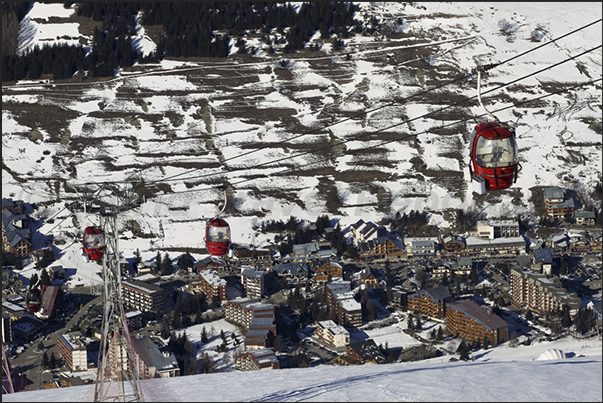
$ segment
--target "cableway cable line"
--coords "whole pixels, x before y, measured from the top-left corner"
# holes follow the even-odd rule
[[[477,98],[479,96],[475,95],[416,117],[373,131],[356,136],[321,148],[300,152],[293,155],[274,160],[264,162],[251,167],[236,168],[228,171],[217,173],[211,173],[189,177],[179,179],[184,180],[199,179],[220,174],[223,175],[234,172],[261,168],[273,164],[290,160],[297,157],[310,154],[340,146],[353,141],[357,141],[369,136],[398,127],[423,118],[442,112],[446,110],[460,105],[466,102]],[[602,47],[602,44],[591,49],[584,51],[577,55],[568,58],[564,60],[548,66],[519,78],[513,80],[507,83],[503,84],[482,93],[485,94],[495,91],[536,75],[562,64],[575,59]],[[170,181],[173,179],[164,179],[155,181],[158,182]]]
[[[360,112],[349,117],[336,122],[303,132],[298,135],[289,138],[272,144],[274,146],[295,140],[310,134],[316,134],[334,126],[379,110],[384,108],[406,103],[413,98],[445,87],[452,84],[469,79],[476,74],[476,69],[472,69],[469,73],[452,80],[408,96],[371,109]],[[492,69],[498,67],[518,58],[544,47],[587,28],[602,21],[602,18],[592,22],[560,36],[549,41],[499,62],[482,66],[483,71]],[[203,168],[194,168],[188,171],[146,183],[147,184],[152,184],[160,182],[165,182],[196,171],[209,168],[208,166]],[[216,165],[216,168],[221,167],[223,163],[247,156],[253,153],[258,152],[263,149],[256,149],[224,159],[221,163]],[[131,175],[123,181],[99,182],[87,182],[89,184],[123,183],[148,168],[142,168]],[[213,176],[218,174],[209,174]]]
[[[538,97],[518,102],[512,105],[502,107],[493,111],[495,113],[514,108],[555,95],[574,89],[594,84],[603,80],[601,77],[587,82],[577,84],[570,87],[542,95]],[[428,134],[427,130],[417,133],[407,134],[390,140],[386,140],[378,144],[369,146],[356,151],[365,151],[374,148],[383,146],[392,143],[406,140],[417,136],[421,134]],[[163,197],[181,194],[185,194],[203,191],[207,191],[217,189],[214,187],[209,188],[195,189],[172,192],[172,193],[154,196],[157,197]],[[457,120],[446,124],[440,125],[439,128],[444,128],[454,126],[460,123],[465,123],[488,114],[484,113],[473,117]],[[289,173],[293,174],[301,169],[291,168],[284,169],[273,174],[284,174]],[[304,168],[308,166],[331,161],[331,156],[320,160],[306,164]],[[255,180],[256,178],[247,178],[230,184],[233,186],[237,185]],[[395,126],[401,125],[397,123]],[[374,134],[372,131],[370,134]],[[451,134],[450,136],[457,134]]]

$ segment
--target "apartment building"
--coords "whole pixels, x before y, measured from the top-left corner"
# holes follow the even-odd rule
[[[236,355],[235,358],[235,365],[237,370],[242,371],[274,369],[280,369],[280,364],[277,358],[276,358],[274,350],[267,348],[245,351]]]
[[[447,330],[456,335],[468,340],[482,342],[485,338],[491,346],[503,343],[509,340],[509,328],[507,323],[501,318],[490,310],[481,307],[469,299],[465,299],[448,303],[446,307],[446,322]]]
[[[410,258],[412,256],[421,257],[428,257],[435,256],[437,246],[439,242],[438,237],[405,237],[404,242],[406,249],[407,254]]]
[[[132,340],[133,353],[132,360],[133,364],[137,367],[138,371],[142,379],[161,378],[175,377],[180,375],[180,369],[176,357],[172,352],[165,349],[160,349],[152,340],[148,335],[137,335]]]
[[[404,288],[400,286],[392,286],[392,299],[391,304],[395,307],[399,309],[407,309],[407,302],[408,296],[414,292]]]
[[[262,317],[256,317],[254,316],[249,324],[245,335],[244,346],[246,350],[256,349],[269,347],[273,347],[277,332],[276,323],[276,319],[274,316]]]
[[[249,298],[261,298],[264,296],[265,286],[264,280],[265,272],[261,270],[256,270],[252,268],[246,268],[241,271],[241,283],[245,292],[246,296]]]
[[[564,306],[568,306],[571,315],[575,315],[580,307],[581,303],[581,299],[574,293],[569,293],[562,287],[559,279],[555,277],[550,278],[542,274],[525,271],[518,267],[513,267],[510,272],[511,296],[513,304],[519,307],[525,307],[542,315],[559,310],[562,310]]]
[[[277,327],[280,315],[278,307],[274,305],[261,303],[259,299],[242,298],[229,301],[225,304],[225,319],[246,328],[244,346],[246,350],[262,349],[272,347],[277,334]]]
[[[240,265],[257,265],[263,267],[272,265],[272,252],[267,249],[253,249],[246,247],[239,246],[234,248],[234,257],[238,260]]]
[[[519,224],[517,220],[480,220],[476,222],[476,229],[479,237],[491,239],[503,238],[520,237],[519,228]]]
[[[12,329],[11,322],[11,315],[9,312],[5,311],[3,306],[2,313],[2,342],[8,345],[13,341]]]
[[[317,326],[314,335],[323,340],[329,344],[334,347],[343,347],[347,346],[350,342],[350,335],[348,331],[343,327],[336,324],[331,320],[317,322]]]
[[[207,270],[200,270],[198,279],[189,282],[189,288],[196,293],[202,292],[206,297],[209,302],[214,301],[227,301],[228,299],[226,291],[226,280],[222,279],[215,270],[205,269]]]
[[[122,280],[122,291],[123,303],[128,307],[140,310],[142,312],[155,312],[158,310],[163,308],[163,303],[165,294],[163,289],[156,285],[133,279]]]
[[[57,335],[56,343],[57,349],[65,364],[67,366],[73,371],[84,371],[88,369],[87,353],[87,349],[83,342],[81,341],[82,333],[78,331],[75,332],[67,333]]]
[[[237,298],[237,299],[226,302],[224,306],[225,314],[225,319],[231,322],[244,326],[247,330],[254,318],[271,318],[277,321],[279,314],[278,306],[262,303],[259,299],[251,298]]]
[[[502,237],[493,239],[472,237],[466,237],[466,249],[467,255],[471,257],[497,255],[507,255],[511,256],[526,252],[526,242],[524,238],[520,236],[515,237]]]
[[[407,296],[407,310],[432,318],[443,319],[446,313],[446,304],[452,300],[452,296],[446,288],[441,286],[418,291]]]
[[[345,326],[358,327],[362,325],[362,313],[360,303],[355,300],[350,281],[345,281],[341,280],[327,283],[325,288],[326,300],[329,312],[334,312],[338,319],[340,325]]]
[[[530,266],[533,271],[542,273],[550,276],[552,272],[553,258],[553,248],[539,248],[534,251],[534,261]]]
[[[556,218],[564,217],[568,214],[572,216],[574,215],[574,203],[573,199],[567,196],[567,190],[559,187],[544,188],[544,200],[546,212],[549,217]]]

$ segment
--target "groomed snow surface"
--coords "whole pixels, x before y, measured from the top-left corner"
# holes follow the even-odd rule
[[[519,361],[492,361],[448,362],[448,357],[441,357],[422,362],[341,367],[323,366],[301,369],[291,369],[207,374],[146,381],[141,388],[146,401],[341,401],[470,401],[475,402],[498,401],[518,402],[535,401],[573,401],[577,402],[600,401],[602,396],[601,379],[602,375],[601,342],[583,342],[573,340],[564,347],[593,345],[592,355],[560,359],[533,360],[525,361],[525,357],[533,355],[533,351],[547,346],[523,347],[514,348]],[[3,396],[2,401],[54,402],[67,401],[82,401],[93,395],[90,385],[67,388],[25,392]]]

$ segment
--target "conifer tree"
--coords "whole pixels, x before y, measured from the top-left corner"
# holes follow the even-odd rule
[[[155,258],[155,265],[156,265],[154,274],[161,273],[161,267],[162,259],[161,254],[158,250],[156,257]]]
[[[164,275],[171,275],[173,271],[173,264],[170,257],[168,252],[166,252],[163,259],[161,263],[161,274]]]
[[[414,330],[414,323],[413,318],[411,313],[410,312],[407,318],[407,328],[411,330]]]
[[[571,319],[569,309],[567,306],[564,306],[563,309],[562,326],[565,328],[569,328],[571,324]]]
[[[566,275],[566,265],[565,260],[562,255],[562,257],[560,259],[560,265],[559,272],[561,276]]]
[[[142,261],[141,253],[140,252],[138,248],[137,248],[134,255],[134,266],[136,271],[138,270],[138,266]]]
[[[47,285],[47,286],[51,284],[51,280],[49,275],[45,268],[41,270],[40,285]]]

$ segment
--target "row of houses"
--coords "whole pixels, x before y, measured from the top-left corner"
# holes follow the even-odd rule
[[[536,248],[533,244],[537,244],[539,240],[531,240],[520,235],[520,228],[517,220],[477,220],[475,229],[466,236],[451,233],[447,233],[437,237],[405,237],[402,241],[388,233],[385,228],[361,219],[350,227],[353,238],[359,247],[359,258],[363,259],[378,258],[391,258],[451,256],[465,256],[480,257],[496,255],[514,255],[533,252]],[[579,231],[582,235],[581,241],[574,235],[568,238],[568,251],[578,250],[585,251],[601,249],[601,231]],[[585,212],[577,211],[576,216],[576,222],[580,225],[594,225],[594,212]],[[552,237],[539,243],[541,245],[558,245],[559,241]]]

